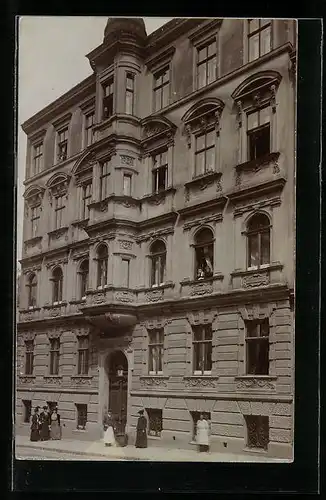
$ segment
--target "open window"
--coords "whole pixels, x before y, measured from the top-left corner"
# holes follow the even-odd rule
[[[164,284],[165,280],[166,270],[166,247],[164,242],[160,240],[153,242],[150,248],[150,258],[151,264],[150,285],[153,287],[158,286]]]
[[[108,249],[106,245],[102,244],[98,247],[97,252],[97,287],[100,288],[104,287],[107,283],[108,258]]]
[[[213,276],[214,268],[214,240],[213,235],[211,230],[207,228],[204,228],[196,233],[195,238],[194,248],[195,254],[195,279],[200,280],[211,277]]]
[[[247,237],[247,265],[249,269],[254,268],[259,268],[268,265],[270,262],[270,222],[268,218],[265,214],[254,214],[249,220],[247,224],[247,229],[246,233]]]

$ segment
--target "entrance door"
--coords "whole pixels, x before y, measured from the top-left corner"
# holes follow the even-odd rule
[[[127,419],[127,403],[128,381],[128,365],[126,357],[122,351],[116,351],[111,354],[109,361],[109,408],[112,412],[116,423],[116,430],[118,435],[124,435]]]

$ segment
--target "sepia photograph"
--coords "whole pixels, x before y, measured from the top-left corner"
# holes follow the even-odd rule
[[[17,290],[14,426],[15,458],[21,460],[292,463],[294,458],[295,340],[296,173],[297,19],[20,16],[18,37]]]

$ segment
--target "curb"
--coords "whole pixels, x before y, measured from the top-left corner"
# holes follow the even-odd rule
[[[114,458],[126,460],[145,461],[151,461],[150,459],[144,458],[127,457],[127,456],[122,457],[117,455],[110,455],[98,452],[93,452],[69,450],[65,450],[57,448],[49,448],[42,446],[34,446],[26,444],[20,444],[15,447],[31,449],[32,450],[52,451],[59,453],[66,453],[75,455],[88,456],[96,456],[108,458]]]

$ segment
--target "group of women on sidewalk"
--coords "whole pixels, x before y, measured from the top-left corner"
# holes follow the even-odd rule
[[[48,406],[44,406],[42,411],[40,411],[40,407],[37,406],[34,411],[32,418],[31,424],[31,428],[30,441],[46,441],[50,439],[53,440],[60,440],[62,433],[61,428],[60,415],[58,412],[57,407],[54,407],[51,411]]]

